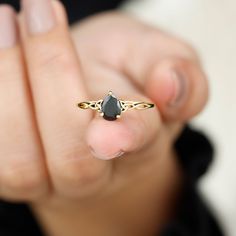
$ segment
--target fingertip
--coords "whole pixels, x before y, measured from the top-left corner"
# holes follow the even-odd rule
[[[173,70],[169,61],[165,61],[163,62],[162,62],[156,67],[152,73],[151,78],[148,82],[146,88],[148,92],[151,96],[157,102],[159,106],[166,105],[172,102],[175,98],[177,93],[176,88],[177,88]]]
[[[86,137],[87,143],[93,156],[96,158],[104,160],[108,160],[119,157],[130,151],[132,148],[134,142],[134,138],[132,130],[128,127],[127,127],[123,121],[107,121],[100,118],[95,118],[91,123],[87,131],[87,135]]]
[[[39,0],[41,1],[35,0],[21,0],[20,24],[22,30],[23,35],[26,34],[32,36],[37,36],[41,34],[48,34],[55,31],[55,29],[61,28],[61,26],[68,26],[67,16],[65,8],[62,3],[57,0]]]
[[[16,13],[14,9],[10,5],[6,4],[2,4],[1,6],[0,4],[0,36],[1,34],[0,41],[0,49],[4,49],[12,47],[16,45],[18,40],[18,30],[16,17]]]
[[[122,114],[121,118],[114,121],[108,121],[100,117],[96,117],[90,124],[87,130],[86,139],[87,143],[94,157],[104,160],[109,160],[125,155],[123,154],[133,153],[145,148],[151,143],[152,143],[154,139],[158,137],[158,132],[161,126],[161,120],[159,114],[156,109],[150,109],[146,110],[135,110],[127,111],[127,113]]]
[[[17,15],[16,14],[15,10],[14,9],[11,5],[7,4],[1,4],[0,7],[0,12],[3,12],[7,14],[11,14],[13,16]]]
[[[56,17],[60,24],[61,23],[65,25],[68,25],[68,20],[67,13],[65,7],[62,2],[61,2],[57,0],[53,0],[52,4],[54,9],[54,11],[56,15]]]
[[[152,72],[149,80],[146,87],[146,91],[149,96],[154,100],[159,108],[164,119],[169,120],[176,120],[185,121],[193,117],[199,113],[203,108],[206,104],[208,97],[208,87],[206,77],[199,65],[199,64],[189,60],[181,59],[171,59],[163,61],[156,66]]]

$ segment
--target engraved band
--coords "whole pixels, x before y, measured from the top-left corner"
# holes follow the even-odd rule
[[[134,110],[132,109],[139,110],[143,110],[153,108],[155,105],[152,103],[143,102],[139,101],[126,101],[117,99],[114,94],[110,91],[103,101],[102,99],[97,101],[87,101],[78,103],[78,107],[82,109],[90,109],[95,110],[101,114],[106,120],[115,120],[121,116],[121,113],[123,113],[129,110]]]

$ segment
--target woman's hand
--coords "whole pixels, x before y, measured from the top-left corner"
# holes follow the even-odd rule
[[[185,122],[198,113],[207,101],[207,83],[196,54],[190,47],[181,41],[125,15],[114,13],[99,15],[84,21],[73,29],[74,40],[78,50],[73,45],[63,8],[59,3],[46,0],[23,0],[23,9],[18,23],[15,15],[9,7],[4,6],[0,7],[0,34],[5,33],[0,41],[0,130],[0,196],[8,200],[31,202],[34,210],[51,235],[148,235],[152,235],[158,223],[163,224],[171,212],[171,207],[181,182],[181,173],[175,158],[173,144]],[[125,100],[153,101],[158,108],[145,111],[131,111],[124,114],[121,119],[113,122],[106,121],[93,112],[76,109],[76,103],[81,101],[102,99],[110,89],[119,97]],[[20,30],[20,36],[16,34],[18,26]]]

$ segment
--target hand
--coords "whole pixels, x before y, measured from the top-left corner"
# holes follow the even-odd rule
[[[74,40],[78,50],[78,54],[73,46],[62,6],[55,1],[52,9],[48,0],[36,1],[30,6],[30,1],[24,0],[23,12],[20,21],[21,42],[15,35],[11,45],[1,41],[0,58],[0,105],[1,109],[0,122],[1,131],[0,138],[0,155],[1,161],[0,182],[2,198],[9,200],[21,200],[32,202],[32,207],[50,235],[125,235],[152,235],[159,221],[160,227],[165,222],[171,212],[170,208],[181,183],[181,171],[175,158],[173,144],[185,122],[201,111],[207,99],[207,84],[199,62],[195,53],[190,47],[181,41],[125,15],[112,13],[97,16],[86,20],[73,30]],[[128,100],[154,101],[159,109],[143,111],[131,111],[124,114],[120,120],[113,122],[106,121],[90,111],[76,110],[76,102],[103,98],[110,89],[119,97]],[[0,16],[4,15],[4,19],[8,18],[9,25],[14,33],[14,13],[7,7],[1,7]],[[115,158],[120,151],[124,151],[124,156]],[[93,220],[93,227],[89,226]]]

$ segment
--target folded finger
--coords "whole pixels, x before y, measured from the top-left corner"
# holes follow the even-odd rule
[[[208,87],[206,77],[203,71],[199,65],[195,62],[188,60],[180,58],[168,58],[158,63],[158,65],[153,69],[147,82],[145,90],[149,95],[157,104],[164,118],[170,121],[186,121],[197,115],[205,106],[208,98]]]
[[[162,116],[165,120],[174,121],[187,121],[199,113],[204,107],[208,98],[208,89],[207,80],[195,51],[188,45],[164,33],[151,29],[149,34],[147,34],[138,41],[132,45],[132,58],[136,59],[130,62],[128,54],[126,60],[122,61],[125,73],[129,75],[133,81],[141,87],[146,93],[157,105],[160,110]],[[143,44],[143,48],[139,46]],[[148,39],[149,44],[146,43]]]

